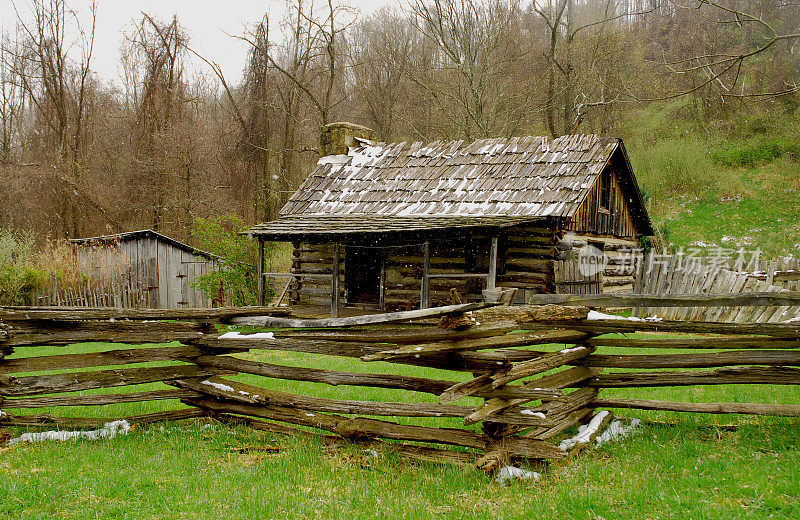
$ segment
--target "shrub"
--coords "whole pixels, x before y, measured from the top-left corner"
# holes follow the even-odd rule
[[[727,143],[714,148],[710,154],[716,163],[733,167],[752,167],[758,164],[766,164],[784,156],[797,160],[800,156],[800,145],[784,137],[764,137],[749,143]]]
[[[209,219],[197,218],[193,223],[193,232],[198,248],[216,255],[220,258],[212,272],[198,277],[193,286],[209,298],[217,298],[222,287],[228,305],[242,306],[258,304],[258,291],[257,274],[258,250],[256,242],[240,234],[247,229],[246,223],[236,216],[223,216]],[[271,295],[271,288],[267,287],[267,296]]]
[[[35,239],[32,233],[18,234],[9,229],[0,229],[0,305],[24,305],[31,302],[31,296],[34,290],[43,286],[47,281],[49,277],[46,271],[38,268],[35,261],[36,249]]]
[[[673,194],[692,194],[703,193],[715,185],[715,176],[709,174],[712,170],[712,165],[700,141],[686,138],[665,140],[649,146],[638,148],[631,154],[634,170],[642,185],[646,186],[650,195],[658,199]]]

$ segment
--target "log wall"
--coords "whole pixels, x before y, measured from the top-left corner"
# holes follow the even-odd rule
[[[517,226],[494,232],[481,229],[469,232],[454,230],[439,233],[430,239],[430,274],[434,276],[430,281],[430,301],[432,306],[443,305],[452,301],[452,291],[456,292],[462,301],[479,300],[486,281],[476,278],[464,278],[463,274],[488,274],[489,243],[493,232],[499,235],[498,273],[497,282],[499,286],[520,289],[520,301],[525,290],[532,294],[554,292],[553,263],[557,233],[550,224],[541,223]],[[385,255],[385,305],[388,310],[419,308],[423,261],[422,239],[415,239],[411,245],[387,244],[385,249],[376,249],[376,254]],[[328,243],[295,242],[293,252],[292,273],[304,277],[288,291],[291,302],[326,306],[330,304],[333,244]],[[347,267],[345,259],[346,243],[340,257],[340,302],[347,303],[345,280]]]

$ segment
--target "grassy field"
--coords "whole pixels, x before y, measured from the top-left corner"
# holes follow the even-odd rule
[[[759,248],[769,257],[786,254],[800,255],[800,125],[795,115],[742,110],[739,115],[702,127],[686,115],[686,101],[666,105],[654,105],[641,113],[625,128],[621,129],[637,178],[651,200],[651,215],[659,227],[668,229],[668,239],[677,246],[690,247]]]
[[[0,449],[0,518],[303,518],[608,518],[800,518],[800,459],[797,455],[800,423],[795,419],[692,415],[626,411],[620,414],[646,421],[635,436],[538,470],[545,474],[539,482],[521,481],[502,486],[472,469],[415,463],[398,458],[387,449],[374,458],[357,445],[335,450],[323,446],[314,438],[290,438],[207,422],[159,425],[137,428],[130,435],[94,442],[41,443]],[[608,392],[608,395],[703,401],[799,402],[800,389],[731,386]],[[436,397],[387,390],[267,380],[253,376],[238,376],[245,382],[282,390],[337,398],[387,400],[432,399]],[[282,364],[358,371],[360,361],[261,350],[247,357]],[[39,410],[63,415],[116,417],[175,408],[174,401],[117,405],[100,409]],[[402,372],[435,378],[444,374],[432,369],[406,367]],[[64,348],[26,348],[16,355],[50,355]],[[107,350],[112,344],[70,346],[71,351]],[[397,372],[398,367],[376,363],[369,368]],[[262,450],[266,446],[281,447],[276,453]],[[152,390],[162,385],[137,386]]]

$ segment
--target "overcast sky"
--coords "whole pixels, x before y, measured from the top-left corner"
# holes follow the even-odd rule
[[[242,34],[245,25],[255,23],[268,11],[273,28],[285,12],[285,0],[97,0],[98,8],[93,67],[104,81],[120,84],[119,54],[123,29],[141,15],[142,10],[163,20],[168,20],[175,14],[191,36],[190,45],[201,54],[220,63],[227,79],[236,83],[241,77],[247,45],[229,36]],[[16,20],[15,6],[22,16],[27,19],[30,11],[26,0],[0,0],[0,24],[6,30],[12,27]],[[358,8],[362,14],[370,12],[383,5],[398,5],[398,0],[349,0],[348,4]],[[68,0],[68,5],[87,21],[91,0]]]

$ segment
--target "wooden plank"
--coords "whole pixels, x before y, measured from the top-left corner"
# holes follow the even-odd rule
[[[146,424],[167,421],[176,421],[204,417],[209,415],[207,410],[196,408],[188,408],[177,410],[160,412],[129,417],[99,418],[67,417],[55,417],[47,414],[43,415],[30,415],[16,416],[8,414],[0,417],[0,426],[41,427],[78,428],[82,429],[89,428],[98,428],[103,426],[107,423],[119,420],[127,420],[131,425],[140,424]]]
[[[250,404],[263,405],[270,405],[301,408],[310,410],[334,413],[383,416],[424,417],[463,417],[471,412],[471,408],[465,406],[443,405],[436,403],[419,403],[383,402],[331,399],[285,393],[245,384],[218,377],[207,380],[217,384],[216,386],[202,383],[198,380],[177,380],[170,383],[183,388],[191,390],[194,395],[198,393]]]
[[[588,333],[564,330],[556,330],[554,331],[528,332],[504,335],[490,338],[450,342],[439,342],[420,345],[405,346],[362,357],[363,361],[391,360],[397,358],[412,356],[424,356],[435,354],[486,349],[552,344],[577,343],[589,337]]]
[[[101,342],[125,344],[150,344],[169,343],[174,341],[189,342],[199,340],[205,335],[201,332],[168,332],[153,332],[97,331],[85,330],[83,331],[43,333],[39,334],[16,334],[8,341],[8,345],[17,347],[36,346],[65,346],[77,343],[92,342]]]
[[[680,386],[735,384],[752,384],[795,385],[800,384],[800,369],[781,367],[727,367],[708,371],[670,372],[663,371],[643,372],[622,372],[602,373],[586,383],[590,386],[602,388],[645,387]]]
[[[11,337],[7,343],[12,346],[44,345],[61,346],[77,342],[98,341],[124,343],[165,343],[173,341],[189,341],[201,338],[210,328],[200,323],[182,323],[111,321],[84,321],[80,322],[27,320],[12,322],[12,326],[9,330]]]
[[[594,350],[590,347],[579,347],[566,352],[549,353],[535,359],[517,364],[508,369],[498,371],[494,373],[483,373],[470,380],[458,383],[444,390],[439,396],[439,402],[446,403],[457,401],[465,397],[484,395],[493,391],[515,380],[537,374],[564,365],[568,362],[586,356]]]
[[[351,419],[341,416],[314,412],[301,409],[273,406],[257,406],[231,402],[221,403],[208,398],[189,401],[195,405],[217,412],[234,413],[321,429],[354,440],[376,437],[382,438],[462,446],[478,449],[488,449],[496,441],[471,431],[452,428],[440,428],[421,426],[402,425],[390,422],[364,418],[355,418]],[[563,456],[563,452],[551,444],[539,441],[532,444],[533,439],[513,438],[503,440],[509,451],[515,454],[536,458],[559,458]]]
[[[4,409],[29,408],[56,407],[63,406],[100,406],[113,404],[162,400],[185,399],[199,396],[196,392],[185,390],[159,390],[153,391],[107,394],[103,394],[72,396],[55,396],[9,399],[1,403]]]
[[[617,408],[672,411],[698,413],[768,415],[775,416],[796,417],[800,416],[800,405],[790,404],[730,403],[693,403],[661,401],[638,399],[599,398],[594,401],[594,405],[598,408]]]
[[[471,407],[428,403],[416,403],[382,402],[330,399],[284,393],[234,382],[223,378],[212,378],[210,382],[219,383],[216,385],[204,384],[197,381],[174,381],[175,385],[215,397],[250,404],[280,406],[332,413],[379,416],[430,417],[464,417],[472,411]],[[496,421],[529,426],[552,426],[553,422],[538,416],[516,413],[507,413],[497,417]]]
[[[0,374],[4,374],[72,369],[113,365],[123,365],[159,361],[186,361],[208,353],[200,348],[188,346],[172,347],[145,348],[118,350],[81,354],[69,354],[20,358],[7,360],[0,364]],[[244,351],[247,349],[237,349],[233,350]]]
[[[263,307],[266,303],[266,291],[264,274],[265,260],[265,241],[260,237],[256,237],[258,241],[258,262],[257,266],[258,300],[258,305]]]
[[[788,339],[769,337],[702,337],[668,338],[651,337],[635,338],[609,338],[602,336],[585,340],[585,344],[597,347],[601,346],[631,348],[662,349],[800,349],[800,338]]]
[[[796,366],[800,366],[800,352],[773,350],[745,351],[729,351],[708,353],[644,355],[600,355],[594,354],[585,358],[569,363],[583,366],[621,368],[704,368],[739,365]]]
[[[291,367],[244,360],[226,356],[202,356],[195,361],[200,365],[221,370],[228,370],[274,378],[322,383],[333,385],[363,386],[385,388],[402,389],[439,395],[457,382],[391,374],[376,374],[345,372],[301,367]],[[508,386],[502,389],[474,394],[479,397],[507,397],[514,398],[531,397],[531,399],[546,398],[558,399],[552,389],[533,390],[515,386]]]
[[[596,334],[631,332],[667,332],[690,333],[706,333],[732,335],[736,334],[747,335],[766,335],[775,337],[794,338],[800,337],[800,323],[778,323],[748,324],[697,322],[653,321],[634,321],[623,319],[589,319],[585,320],[565,320],[561,322],[536,322],[520,323],[519,328],[537,330],[544,327],[551,328],[556,324],[566,329],[584,331]]]
[[[600,371],[595,369],[580,369],[583,367],[574,367],[549,376],[526,382],[523,386],[525,388],[547,388],[560,389],[573,386],[594,377]],[[496,414],[508,409],[525,404],[530,401],[526,399],[510,399],[493,398],[488,400],[474,411],[464,418],[465,425],[487,420],[491,420]]]
[[[594,351],[593,347],[580,346],[546,354],[539,358],[515,364],[510,369],[497,372],[491,376],[491,388],[497,388],[519,379],[537,374],[560,367],[586,357]]]
[[[498,236],[492,236],[489,254],[489,270],[486,289],[491,290],[496,288],[498,252]]]
[[[537,304],[551,304],[577,306],[584,306],[592,308],[625,307],[655,306],[662,307],[733,307],[754,306],[763,307],[775,305],[800,305],[800,292],[760,292],[733,294],[671,294],[667,295],[651,294],[609,294],[587,295],[555,294],[535,294],[528,298],[528,303]]]
[[[404,324],[392,325],[388,324],[377,328],[368,327],[360,328],[355,327],[342,330],[316,330],[312,329],[278,330],[273,333],[275,338],[284,339],[309,340],[326,340],[348,342],[377,343],[404,344],[440,341],[459,341],[469,339],[486,338],[503,335],[518,329],[515,323],[492,325],[483,324],[466,329],[454,330],[442,328],[434,325],[418,324],[410,325]]]
[[[372,343],[306,339],[287,339],[283,338],[267,339],[229,339],[205,338],[193,344],[201,347],[214,354],[229,352],[232,347],[238,350],[256,349],[300,352],[358,358],[367,355],[377,354],[387,347]],[[484,358],[474,356],[469,352],[445,352],[421,357],[409,356],[392,359],[392,362],[410,365],[434,367],[450,370],[464,371],[493,370],[507,362],[490,357]],[[537,355],[532,351],[525,351],[519,357],[523,359],[529,359]],[[493,341],[492,337],[482,341]]]
[[[486,303],[470,303],[425,309],[339,318],[319,319],[298,319],[280,318],[271,316],[243,317],[232,318],[228,321],[233,324],[246,326],[278,328],[324,328],[347,327],[388,323],[394,323],[425,318],[440,317],[447,314],[467,312],[485,308],[494,305]]]
[[[21,397],[42,394],[70,392],[101,388],[113,387],[165,381],[180,378],[207,377],[214,375],[217,371],[200,368],[194,365],[179,365],[180,366],[125,369],[31,376],[16,377],[4,375],[0,377],[0,395],[8,397]]]

